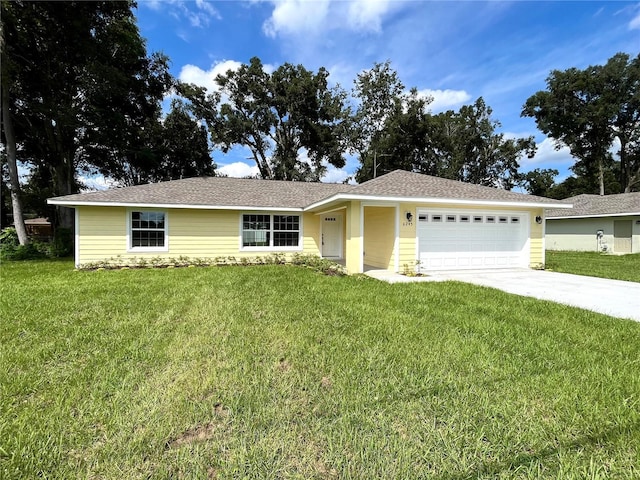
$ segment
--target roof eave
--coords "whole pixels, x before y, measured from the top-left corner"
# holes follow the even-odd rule
[[[465,205],[507,206],[512,207],[539,208],[573,208],[573,204],[559,203],[525,202],[521,202],[494,200],[462,199],[431,197],[382,196],[378,195],[346,194],[337,194],[312,204],[304,208],[305,211],[312,210],[332,202],[341,201],[357,200],[370,201],[403,202],[422,203],[431,203]]]
[[[68,207],[73,208],[81,206],[112,207],[143,208],[155,208],[190,209],[213,210],[237,210],[266,211],[299,212],[304,211],[302,207],[257,206],[239,205],[215,205],[181,204],[147,203],[125,202],[103,202],[58,200],[54,198],[46,200],[48,204]]]
[[[586,218],[610,217],[634,216],[640,216],[640,212],[629,212],[627,213],[600,214],[575,215],[558,216],[552,217],[547,217],[547,220],[565,219]]]

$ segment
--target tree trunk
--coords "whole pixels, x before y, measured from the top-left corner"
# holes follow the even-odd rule
[[[6,144],[6,151],[10,183],[13,218],[20,245],[25,245],[29,243],[23,216],[21,200],[21,189],[18,174],[16,154],[16,144],[9,102],[9,83],[5,71],[2,76],[1,98],[2,108],[2,123]],[[4,37],[0,42],[2,50],[1,61],[4,66],[6,61],[4,50]]]
[[[599,162],[599,177],[600,195],[603,196],[605,195],[604,180],[604,167],[603,162],[601,159]]]

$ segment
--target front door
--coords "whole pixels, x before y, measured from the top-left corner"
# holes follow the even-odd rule
[[[614,253],[632,253],[632,220],[616,220],[614,223]]]
[[[342,230],[343,228],[342,215],[329,214],[322,216],[322,230],[321,234],[322,238],[322,256],[326,258],[342,258]]]

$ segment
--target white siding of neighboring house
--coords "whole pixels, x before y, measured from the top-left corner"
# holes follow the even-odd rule
[[[582,251],[598,251],[599,245],[596,234],[597,230],[604,230],[604,235],[600,243],[607,246],[608,251],[614,251],[614,220],[632,220],[632,253],[640,253],[640,223],[640,216],[616,217],[576,218],[546,219],[546,249],[551,250]]]

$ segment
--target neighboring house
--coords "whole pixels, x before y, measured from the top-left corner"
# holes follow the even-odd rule
[[[600,196],[585,194],[565,199],[575,207],[570,210],[547,210],[546,241],[547,248],[551,250],[596,251],[606,251],[616,253],[640,253],[640,192]]]
[[[28,235],[35,238],[48,238],[52,237],[53,233],[52,226],[48,219],[40,217],[42,218],[28,219],[24,220],[25,227]]]
[[[254,257],[276,252],[302,252],[342,261],[350,273],[364,272],[365,266],[398,271],[415,268],[417,260],[424,271],[443,269],[476,269],[510,267],[536,267],[544,264],[544,208],[570,208],[569,203],[398,170],[359,185],[332,184],[211,177],[201,177],[51,198],[49,204],[76,208],[75,266],[118,257],[123,260],[146,256],[212,258],[224,256]]]

